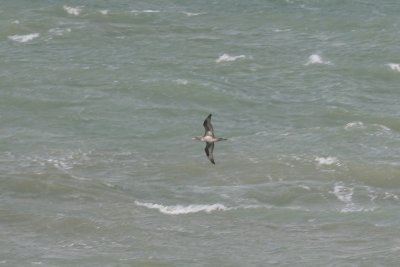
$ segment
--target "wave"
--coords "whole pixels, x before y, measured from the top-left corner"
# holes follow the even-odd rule
[[[355,121],[353,122],[347,123],[344,128],[345,130],[356,129],[365,129],[366,127],[363,122],[359,121]]]
[[[354,202],[352,201],[354,192],[354,188],[350,187],[347,187],[340,183],[336,183],[332,192],[337,198],[337,199],[345,204],[345,205],[341,210],[341,212],[345,213],[349,212],[360,211],[360,209],[356,208]]]
[[[317,165],[333,165],[340,166],[340,162],[339,161],[336,157],[315,157],[315,161],[319,164]]]
[[[150,209],[154,209],[164,214],[171,215],[182,215],[202,212],[209,213],[220,211],[229,211],[243,209],[271,209],[272,207],[268,205],[241,205],[233,207],[228,207],[220,203],[210,204],[201,204],[179,205],[169,205],[171,206],[159,204],[146,202],[135,201],[136,206],[144,207]],[[292,209],[294,208],[289,208]]]
[[[71,28],[53,28],[48,31],[50,35],[57,36],[61,36],[65,34],[66,33],[70,33],[72,31]]]
[[[334,188],[333,192],[338,199],[339,200],[342,202],[346,204],[351,204],[354,191],[354,189],[353,188],[344,186],[342,183],[336,183],[334,187]]]
[[[312,54],[314,55],[309,56],[307,63],[305,64],[306,66],[311,65],[318,64],[331,65],[331,62],[323,59],[320,55],[316,54]]]
[[[335,195],[338,200],[343,203],[344,203],[344,207],[340,209],[341,214],[342,213],[359,212],[367,212],[375,210],[377,208],[375,204],[371,207],[365,207],[358,205],[357,204],[353,202],[354,188],[349,186],[345,186],[343,183],[339,182],[335,183],[333,191],[331,193]],[[372,195],[373,192],[369,188],[368,192],[369,191],[368,195],[371,199],[370,200],[372,204],[376,198],[377,197]],[[391,195],[387,197],[393,197],[393,195]]]
[[[8,38],[12,40],[17,42],[22,43],[28,42],[34,39],[39,37],[41,35],[38,33],[30,33],[32,34],[20,35],[16,35],[8,36]]]
[[[392,63],[388,63],[390,64],[387,64],[391,70],[395,71],[400,72],[400,64]]]
[[[139,202],[140,201],[134,201],[137,206],[145,207],[149,209],[156,209],[160,212],[164,214],[173,215],[178,215],[195,213],[202,212],[210,213],[214,211],[228,211],[234,209],[232,208],[226,207],[225,205],[217,203],[215,204],[204,205],[198,204],[186,205],[188,206],[179,205],[167,206],[159,204]]]
[[[185,79],[178,79],[174,80],[175,83],[179,85],[188,85],[189,83],[189,81]]]
[[[334,195],[336,198],[342,205],[338,210],[342,213],[365,212],[370,212],[379,209],[388,205],[393,205],[397,206],[400,198],[396,189],[392,190],[377,187],[364,184],[356,184],[352,183],[348,184],[345,182],[340,181],[333,184],[333,191],[329,191],[329,193]]]
[[[184,14],[189,17],[202,15],[206,13],[199,13],[185,12],[181,12]]]
[[[368,129],[378,131],[386,132],[390,132],[391,130],[392,129],[384,125],[378,124],[372,123],[374,124],[366,124],[360,121],[353,121],[355,122],[350,122],[345,125],[344,128],[346,130],[364,129]]]
[[[80,15],[82,11],[82,7],[78,6],[79,7],[72,7],[64,5],[63,8],[69,15],[79,16]]]
[[[239,59],[245,59],[246,57],[245,55],[233,56],[232,56],[228,54],[225,53],[219,57],[216,61],[216,63],[227,62],[231,62],[235,61]]]
[[[137,14],[146,13],[159,13],[162,11],[158,10],[131,10],[131,13]]]

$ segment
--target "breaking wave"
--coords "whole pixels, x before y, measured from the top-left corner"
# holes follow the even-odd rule
[[[388,63],[390,64],[387,64],[391,70],[395,71],[400,72],[400,64],[392,63]]]
[[[140,201],[134,201],[137,206],[145,207],[149,209],[155,209],[164,214],[173,215],[178,215],[195,213],[202,212],[210,213],[214,211],[226,211],[234,209],[232,208],[226,207],[225,205],[217,203],[215,204],[203,205],[199,204],[187,205],[188,206],[179,205],[167,206],[159,204],[139,202]]]
[[[309,57],[307,63],[305,64],[306,66],[310,65],[319,64],[327,65],[331,65],[331,62],[324,59],[319,55],[318,54],[314,54],[310,56]]]
[[[340,164],[339,160],[335,157],[332,157],[328,156],[330,157],[315,157],[315,161],[319,164],[317,165],[333,165],[340,166]]]
[[[244,55],[232,56],[228,54],[225,53],[219,57],[216,61],[216,63],[228,62],[232,62],[237,60],[240,59],[244,59],[247,57]]]
[[[82,7],[75,7],[65,6],[64,4],[63,9],[70,15],[78,16],[80,15],[82,11]]]
[[[32,34],[20,35],[16,35],[8,36],[8,38],[12,40],[17,42],[22,43],[28,42],[34,39],[39,37],[41,35],[38,33],[30,33]]]
[[[158,210],[161,213],[169,215],[181,215],[197,213],[201,212],[210,213],[218,211],[229,211],[241,209],[256,209],[258,208],[269,209],[272,207],[265,205],[241,205],[234,207],[228,207],[224,205],[219,203],[211,204],[201,204],[179,205],[165,205],[153,203],[146,202],[134,201],[137,206]]]

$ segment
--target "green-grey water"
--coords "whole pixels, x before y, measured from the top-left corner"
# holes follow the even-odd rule
[[[400,259],[400,86],[400,5],[396,0],[332,1],[298,0],[147,1],[55,1],[3,0],[0,8],[0,266],[398,266]],[[217,135],[229,139],[214,146],[215,167],[205,156],[203,144],[191,138],[204,132],[202,122],[209,113],[213,113],[213,124]]]

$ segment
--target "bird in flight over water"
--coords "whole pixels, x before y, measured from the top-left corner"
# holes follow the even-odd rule
[[[207,118],[205,120],[203,124],[204,128],[205,128],[205,132],[203,136],[197,136],[192,139],[197,140],[207,143],[206,144],[205,151],[206,155],[211,162],[211,163],[215,164],[214,157],[213,158],[214,143],[219,141],[226,140],[228,140],[225,138],[215,137],[213,127],[211,123],[211,118],[212,114],[209,114]]]

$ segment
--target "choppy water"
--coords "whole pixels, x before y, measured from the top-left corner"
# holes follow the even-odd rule
[[[126,1],[37,1],[2,1],[0,11],[0,266],[398,266],[400,259],[400,57],[400,5],[397,0],[333,1],[297,0],[275,1]],[[214,154],[217,165],[210,164],[204,154],[204,144],[190,140],[203,132],[202,122],[209,113],[213,113],[213,123],[217,134],[230,140],[216,144]]]

